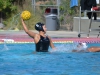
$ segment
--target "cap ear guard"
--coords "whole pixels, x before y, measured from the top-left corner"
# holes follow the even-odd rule
[[[44,31],[42,26],[45,25],[43,23],[39,22],[35,25],[35,29],[38,31]]]

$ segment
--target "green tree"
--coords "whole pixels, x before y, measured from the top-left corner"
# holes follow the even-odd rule
[[[0,0],[0,14],[3,14],[0,16],[1,20],[3,18],[4,19],[10,17],[13,12],[14,14],[17,9],[17,6],[15,5],[20,5],[22,7],[23,4],[22,3],[26,0]]]
[[[12,4],[12,1],[14,0],[0,0],[0,13],[3,13],[1,14],[6,16],[3,17],[2,15],[1,18],[8,18],[6,17],[10,16],[10,14],[14,12],[17,8],[16,6]]]

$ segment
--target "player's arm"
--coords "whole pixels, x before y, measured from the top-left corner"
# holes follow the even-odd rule
[[[28,29],[23,19],[21,17],[21,20],[24,30],[30,37],[34,38],[36,33],[33,32],[29,30]]]
[[[48,37],[50,41],[50,46],[52,49],[56,49],[50,37],[48,35]]]

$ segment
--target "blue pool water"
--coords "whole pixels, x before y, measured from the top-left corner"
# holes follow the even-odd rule
[[[59,48],[59,50],[51,53],[34,53],[35,47],[36,46],[32,43],[27,43],[29,44],[0,44],[0,75],[100,75],[100,52],[94,52],[96,53],[88,52],[83,52],[79,53],[75,52],[70,52],[70,49],[74,48],[75,45],[73,44],[56,44],[55,42],[55,46]],[[87,45],[90,47],[91,46],[100,46],[100,44],[98,43],[92,43]],[[50,47],[49,50],[51,50]]]

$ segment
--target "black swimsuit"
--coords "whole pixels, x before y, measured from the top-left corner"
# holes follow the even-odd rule
[[[44,37],[40,35],[40,39],[38,43],[36,43],[36,51],[39,52],[48,52],[49,44],[50,46],[50,41],[48,37],[46,37],[48,36]]]

